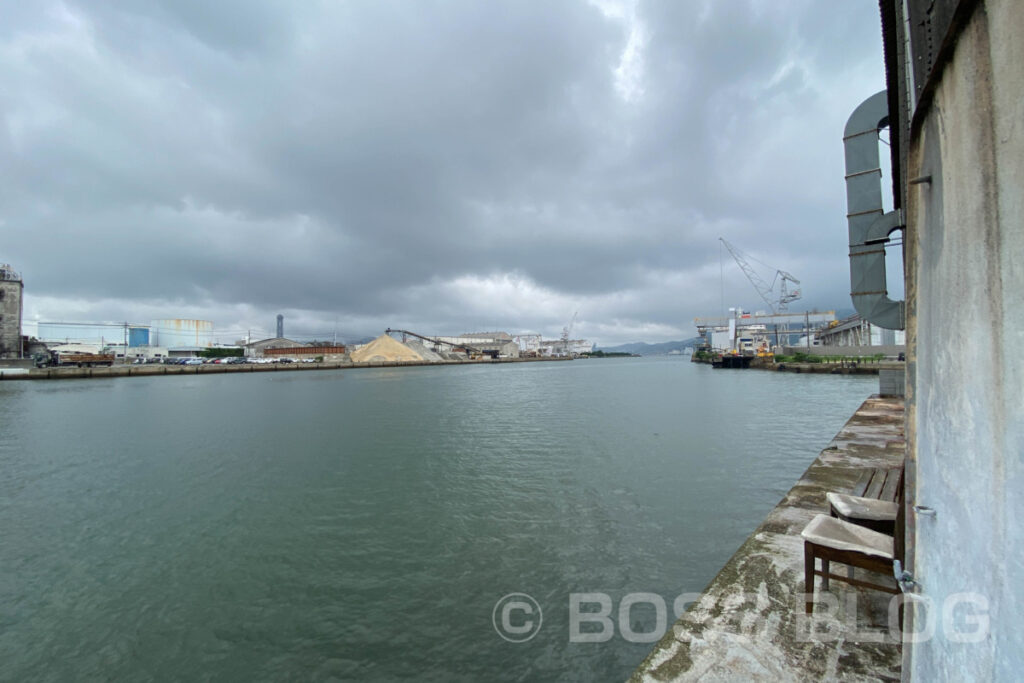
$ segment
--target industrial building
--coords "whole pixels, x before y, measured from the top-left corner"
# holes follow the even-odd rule
[[[520,346],[508,332],[482,332],[480,333],[466,333],[456,336],[439,336],[434,339],[456,347],[467,346],[485,352],[495,353],[500,358],[520,358]]]
[[[150,344],[157,346],[162,346],[172,350],[194,350],[198,351],[213,345],[213,323],[209,321],[192,319],[157,319],[150,322]]]
[[[794,312],[762,313],[750,313],[740,308],[731,308],[729,316],[696,318],[694,322],[701,340],[698,350],[715,353],[747,355],[765,354],[781,347],[788,347],[794,336],[800,335],[805,340],[810,339],[823,326],[835,322],[835,311],[798,313]]]
[[[127,354],[124,344],[115,344],[104,347],[103,352],[113,354],[118,362],[129,362],[135,360],[162,360],[166,358],[172,357],[170,350],[165,347],[152,346],[147,344],[127,347]]]
[[[570,328],[568,326],[563,332],[563,337],[556,340],[544,340],[540,334],[527,333],[516,335],[512,338],[519,347],[520,355],[530,357],[553,357],[570,355],[575,356],[591,353],[594,346],[593,342],[582,339],[568,339],[567,334]]]
[[[285,349],[292,351],[310,346],[307,344],[281,337],[275,337],[245,344],[244,347],[245,356],[249,357],[260,358],[265,357],[268,350]]]
[[[95,346],[99,349],[107,349],[119,359],[147,359],[171,357],[190,357],[213,345],[213,322],[190,319],[158,319],[151,321],[150,326],[128,323],[111,323],[47,321],[37,323],[37,338],[49,346],[64,344]],[[126,343],[128,350],[125,354]]]
[[[347,348],[343,345],[299,345],[301,346],[281,347],[272,346],[263,348],[263,358],[289,358],[299,360],[318,359],[328,362],[342,361],[346,360]]]
[[[0,359],[20,359],[23,355],[23,345],[21,328],[23,309],[23,282],[20,275],[14,271],[10,265],[0,263]]]
[[[116,344],[123,346],[126,340],[129,347],[147,346],[150,341],[150,330],[148,326],[123,323],[40,322],[37,324],[37,339],[50,344],[61,343],[95,344],[101,346]]]
[[[568,342],[568,351],[570,355],[575,355],[588,354],[592,352],[594,345],[592,341],[581,339],[570,339]]]
[[[883,328],[864,319],[859,313],[832,324],[827,328],[821,330],[817,333],[817,337],[823,347],[848,347],[867,346],[876,347],[905,346],[905,331]]]
[[[80,354],[109,354],[113,355],[117,363],[128,362],[139,360],[161,360],[171,357],[169,350],[164,347],[157,347],[148,345],[128,346],[126,355],[126,346],[122,343],[104,343],[83,341],[49,341],[33,351],[39,353],[47,351]]]
[[[542,339],[542,335],[538,334],[521,334],[512,337],[517,343],[522,355],[538,355]]]
[[[537,355],[557,357],[558,356],[577,356],[583,354],[587,354],[593,352],[593,342],[582,339],[560,339],[556,340],[540,340],[538,344]]]

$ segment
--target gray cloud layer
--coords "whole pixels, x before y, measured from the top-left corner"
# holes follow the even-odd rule
[[[438,334],[492,328],[555,334],[577,308],[580,334],[606,344],[693,336],[691,318],[721,310],[719,234],[762,259],[801,276],[808,307],[848,307],[840,131],[847,115],[860,100],[884,86],[876,7],[866,0],[848,3],[682,2],[386,2],[330,3],[158,1],[129,3],[70,1],[0,8],[0,258],[25,273],[28,319],[147,320],[151,317],[207,317],[228,337],[248,327],[268,332],[278,311],[297,333],[376,334],[389,325]],[[731,260],[725,262],[725,304],[758,307],[756,296]]]

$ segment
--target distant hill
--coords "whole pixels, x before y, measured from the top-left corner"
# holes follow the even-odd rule
[[[641,342],[630,343],[609,347],[599,347],[601,351],[610,352],[622,352],[646,356],[651,355],[665,355],[672,351],[677,350],[681,352],[685,349],[694,347],[699,340],[699,337],[681,341],[674,341],[652,344]]]

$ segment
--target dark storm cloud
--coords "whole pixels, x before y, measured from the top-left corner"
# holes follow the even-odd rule
[[[877,19],[870,1],[852,3],[793,3],[783,13],[772,3],[400,2],[347,3],[69,2],[0,10],[0,105],[5,125],[0,132],[0,257],[26,273],[29,318],[211,317],[225,331],[268,326],[279,309],[313,334],[338,324],[351,334],[374,333],[388,325],[455,333],[488,327],[555,334],[575,309],[581,309],[580,332],[604,342],[692,336],[691,316],[717,313],[722,300],[756,308],[755,295],[730,260],[725,293],[719,278],[719,234],[803,279],[808,305],[847,306],[840,132],[848,111],[882,85]]]

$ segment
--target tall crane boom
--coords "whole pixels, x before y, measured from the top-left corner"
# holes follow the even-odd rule
[[[772,287],[765,282],[749,264],[743,257],[741,253],[726,240],[720,237],[720,240],[732,256],[760,296],[771,308],[773,312],[777,312],[775,303],[772,299]]]
[[[573,315],[566,327],[563,328],[562,337],[561,339],[566,355],[571,355],[570,348],[570,337],[578,315],[578,309]]]
[[[774,313],[787,310],[788,303],[801,298],[801,293],[799,289],[788,291],[787,282],[797,285],[801,282],[785,271],[776,269],[775,277],[770,285],[750,266],[743,254],[726,240],[720,236],[720,240],[733,257],[736,262],[761,297]],[[780,295],[775,298],[774,287],[776,282],[780,283]]]

